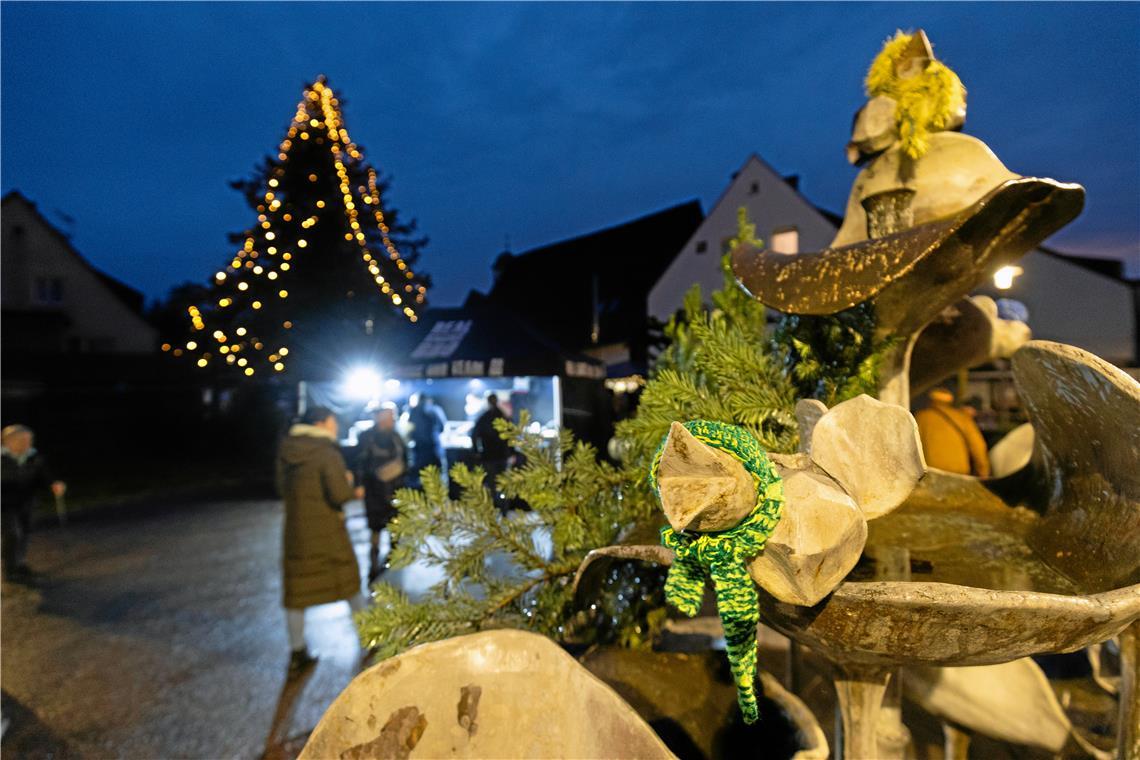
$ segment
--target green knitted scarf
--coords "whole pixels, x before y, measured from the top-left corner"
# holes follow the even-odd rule
[[[738,693],[738,701],[746,723],[754,723],[759,717],[754,683],[757,662],[756,633],[759,617],[757,592],[747,569],[747,562],[761,552],[779,520],[783,504],[782,480],[751,432],[737,426],[704,420],[694,420],[683,425],[699,441],[728,453],[740,461],[756,482],[757,501],[753,510],[738,526],[723,531],[708,533],[678,533],[668,526],[661,530],[662,544],[674,551],[675,559],[668,573],[665,590],[667,601],[689,617],[696,616],[701,605],[706,577],[713,580],[719,613],[725,632],[727,653]],[[665,444],[663,440],[651,464],[650,482],[659,499],[658,471]]]

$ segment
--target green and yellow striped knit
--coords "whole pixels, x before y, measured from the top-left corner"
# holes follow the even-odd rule
[[[737,426],[702,420],[695,420],[684,424],[689,433],[703,443],[726,452],[740,461],[756,482],[757,502],[752,511],[739,525],[724,531],[709,533],[678,533],[668,526],[661,530],[662,544],[674,551],[675,557],[666,581],[666,599],[683,613],[691,617],[697,614],[701,605],[706,576],[713,580],[719,613],[725,632],[727,653],[738,693],[738,701],[746,723],[754,723],[759,716],[754,684],[757,660],[756,647],[756,630],[759,620],[757,592],[747,569],[747,562],[761,552],[779,520],[783,504],[782,480],[751,432]],[[651,464],[650,481],[659,498],[658,473],[664,440]]]

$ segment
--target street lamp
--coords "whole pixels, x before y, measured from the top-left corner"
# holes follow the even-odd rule
[[[1000,268],[993,274],[994,286],[1000,290],[1007,290],[1011,288],[1014,279],[1024,271],[1021,267],[1014,265],[1008,265]]]

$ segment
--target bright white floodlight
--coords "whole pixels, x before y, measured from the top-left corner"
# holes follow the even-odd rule
[[[345,382],[345,392],[354,399],[368,400],[374,398],[380,394],[382,387],[383,379],[375,369],[364,367],[353,369],[347,376]]]

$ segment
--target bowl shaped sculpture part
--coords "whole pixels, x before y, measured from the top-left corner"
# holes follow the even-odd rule
[[[1078,583],[1082,589],[1097,591],[1140,582],[1140,383],[1118,368],[1076,347],[1043,341],[1031,341],[1013,356],[1014,378],[1035,430],[1034,461],[1040,463],[1037,479],[1044,515],[1028,539],[1045,560]]]
[[[486,757],[559,757],[674,758],[647,723],[617,694],[549,639],[535,634],[511,630],[495,630],[423,645],[376,665],[357,676],[326,711],[299,757],[306,759],[331,758]]]

